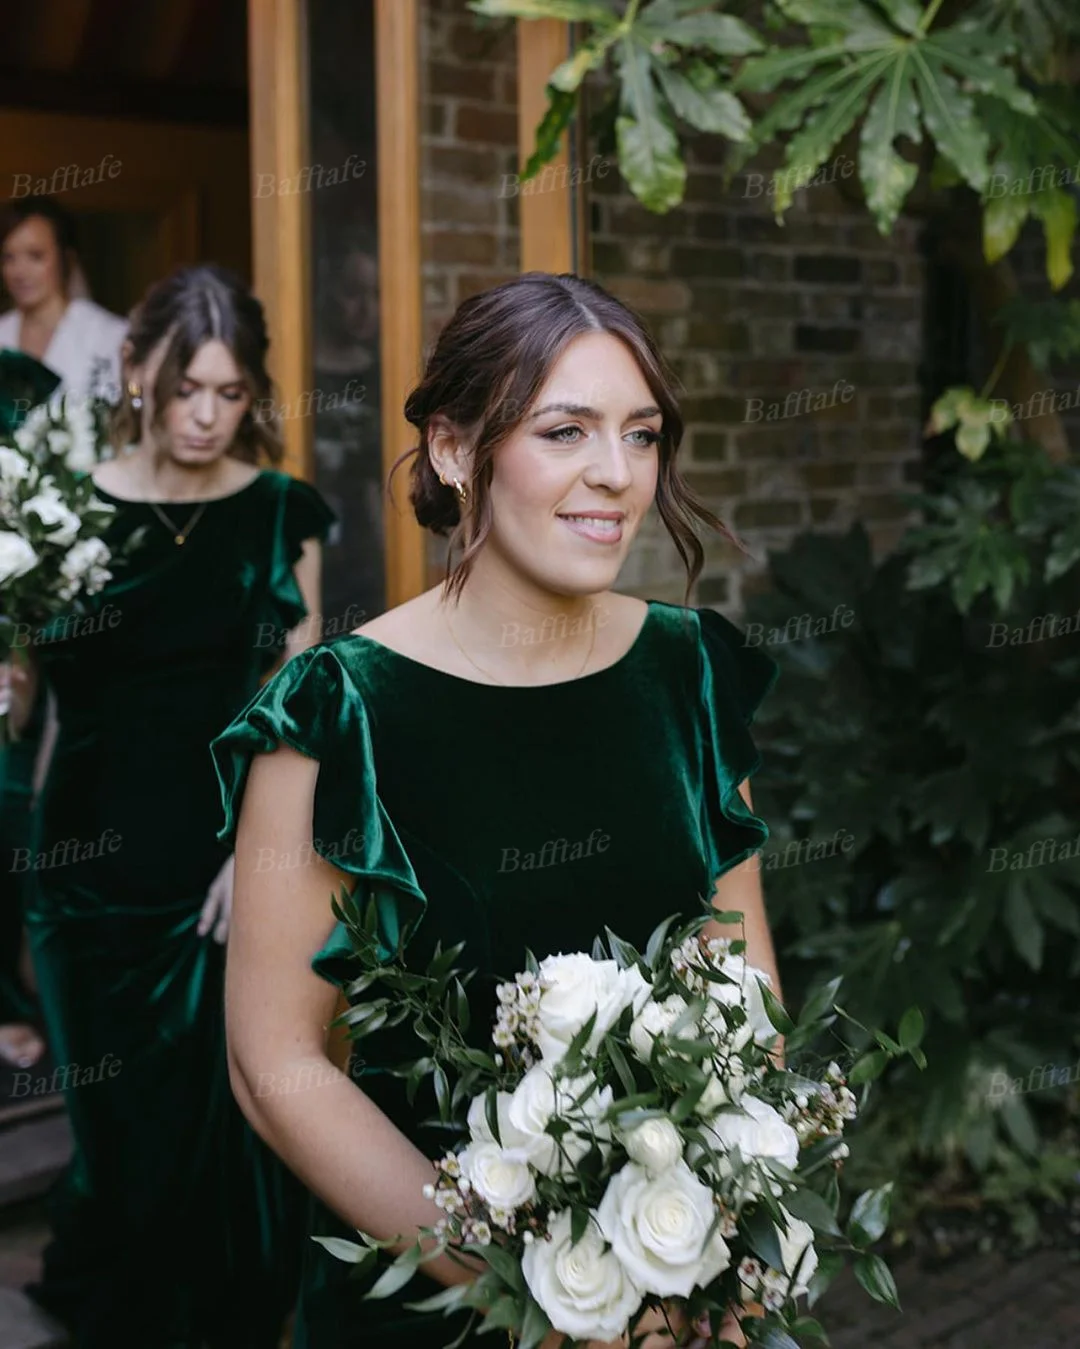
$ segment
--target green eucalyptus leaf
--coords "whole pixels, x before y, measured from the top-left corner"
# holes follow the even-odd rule
[[[889,1182],[885,1186],[861,1193],[854,1203],[848,1226],[848,1234],[854,1245],[861,1247],[870,1245],[881,1238],[887,1228],[892,1198],[893,1183]]]
[[[835,1211],[818,1193],[808,1189],[800,1189],[784,1195],[783,1200],[784,1206],[792,1216],[807,1222],[817,1231],[834,1236],[841,1236],[841,1230],[837,1222]]]
[[[866,1253],[857,1257],[854,1263],[854,1275],[861,1286],[877,1301],[890,1306],[897,1310],[901,1310],[896,1286],[891,1272],[885,1262],[877,1255]]]
[[[905,1011],[900,1020],[898,1031],[898,1036],[900,1044],[904,1050],[909,1050],[921,1044],[925,1031],[925,1018],[919,1006],[912,1006]]]

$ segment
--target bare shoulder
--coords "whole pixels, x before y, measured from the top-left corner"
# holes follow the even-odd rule
[[[419,658],[430,649],[434,624],[437,613],[439,587],[435,587],[377,616],[353,630],[351,635],[367,637],[403,655]]]

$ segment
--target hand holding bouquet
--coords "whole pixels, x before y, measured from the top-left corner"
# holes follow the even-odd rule
[[[796,1305],[806,1295],[815,1298],[851,1250],[861,1284],[879,1300],[896,1302],[895,1288],[884,1262],[864,1249],[885,1231],[889,1188],[859,1196],[843,1239],[837,1216],[844,1127],[856,1116],[856,1098],[836,1062],[781,1070],[771,1053],[781,1032],[793,1053],[830,1022],[835,985],[826,988],[796,1026],[770,990],[768,977],[747,964],[743,943],[704,936],[709,919],[738,923],[738,914],[708,914],[669,935],[673,919],[656,929],[643,955],[609,932],[607,949],[547,957],[500,986],[490,1051],[469,1045],[467,980],[453,968],[462,947],[437,952],[425,975],[382,961],[371,913],[351,926],[366,971],[348,991],[355,999],[382,982],[390,994],[355,1006],[343,1016],[357,1038],[409,1020],[431,1052],[400,1071],[413,1099],[421,1081],[431,1075],[443,1125],[458,1128],[462,1141],[435,1164],[435,1177],[426,1192],[443,1214],[383,1272],[368,1296],[387,1296],[402,1287],[425,1261],[443,1253],[476,1256],[487,1266],[475,1281],[445,1289],[413,1307],[424,1311],[472,1308],[488,1327],[504,1327],[528,1349],[554,1330],[576,1341],[612,1341],[635,1333],[648,1309],[677,1310],[682,1326],[709,1324],[714,1345],[726,1310],[739,1314],[751,1342],[791,1349],[794,1335],[821,1331]],[[361,1244],[324,1239],[333,1254],[365,1266],[377,1261],[382,1243],[361,1234]],[[873,1057],[909,1052],[919,1059],[917,1012],[910,1014],[904,1046],[883,1035]]]

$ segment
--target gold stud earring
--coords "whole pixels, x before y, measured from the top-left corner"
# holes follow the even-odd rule
[[[142,408],[143,404],[141,385],[137,381],[131,380],[127,386],[127,390],[131,403],[133,409],[138,410]]]

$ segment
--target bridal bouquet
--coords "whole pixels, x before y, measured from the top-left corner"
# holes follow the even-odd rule
[[[430,1075],[442,1124],[457,1134],[426,1190],[443,1215],[383,1271],[367,1296],[390,1296],[427,1260],[444,1253],[483,1261],[480,1277],[410,1305],[417,1311],[472,1309],[484,1329],[502,1327],[529,1349],[553,1329],[576,1341],[610,1341],[630,1333],[647,1308],[658,1308],[684,1326],[709,1324],[714,1346],[726,1309],[738,1316],[751,1343],[797,1349],[795,1335],[825,1336],[816,1320],[799,1312],[799,1298],[816,1298],[850,1253],[858,1280],[876,1299],[896,1305],[896,1287],[885,1263],[867,1248],[886,1230],[890,1187],[860,1195],[842,1229],[837,1174],[848,1151],[842,1135],[858,1109],[852,1086],[870,1080],[891,1056],[908,1053],[921,1062],[922,1015],[914,1008],[903,1018],[899,1042],[883,1034],[846,1077],[836,1062],[792,1065],[800,1050],[834,1020],[835,983],[824,988],[795,1024],[771,991],[768,978],[745,961],[745,942],[705,937],[708,918],[737,924],[741,915],[710,913],[672,932],[673,918],[655,931],[642,954],[610,932],[591,952],[551,955],[498,986],[493,1031],[485,1049],[468,1042],[468,979],[453,967],[462,947],[437,951],[425,975],[384,961],[371,914],[350,924],[365,970],[348,992],[365,1000],[343,1015],[355,1039],[409,1021],[430,1052],[401,1070],[411,1098]],[[369,1268],[391,1244],[360,1234],[360,1244],[320,1237],[333,1255]],[[789,1064],[777,1062],[781,1033]],[[388,996],[369,996],[381,982]]]
[[[18,429],[0,434],[0,584],[4,588],[0,613],[0,658],[29,641],[32,627],[101,590],[110,577],[111,551],[101,538],[115,508],[96,497],[89,471],[96,459],[101,436],[101,411],[94,403],[65,399],[35,408]]]

